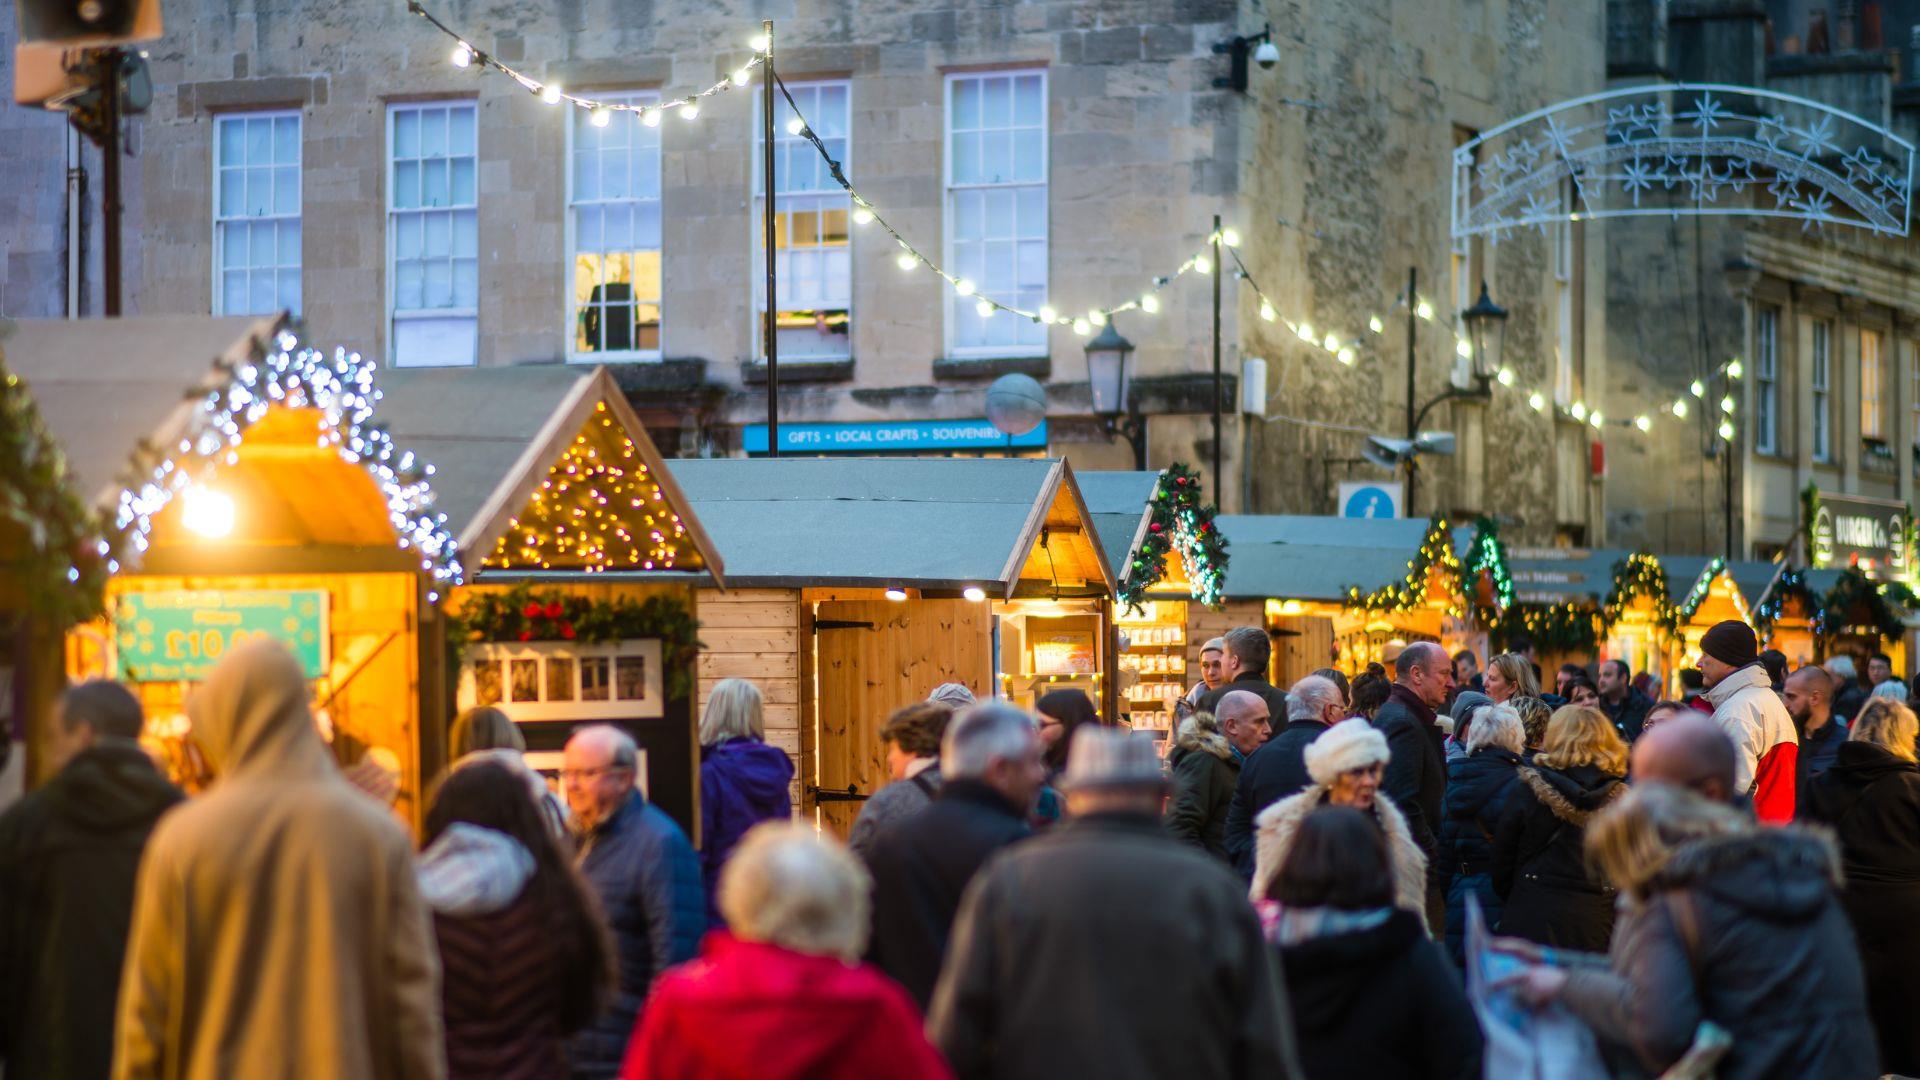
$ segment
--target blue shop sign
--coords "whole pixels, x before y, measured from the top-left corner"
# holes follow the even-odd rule
[[[967,420],[854,423],[811,423],[781,424],[779,431],[781,454],[853,453],[858,454],[967,450],[1044,449],[1047,445],[1047,426],[1044,420],[1031,432],[1010,438],[984,419]],[[744,449],[750,454],[768,453],[768,434],[766,424],[749,424],[743,430]]]

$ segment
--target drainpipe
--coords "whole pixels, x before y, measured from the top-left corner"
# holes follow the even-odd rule
[[[81,136],[77,129],[68,124],[65,131],[66,201],[65,255],[66,269],[66,296],[65,311],[67,319],[79,319],[81,315],[82,282],[84,274],[84,239],[81,235],[86,188],[86,177],[82,156]]]

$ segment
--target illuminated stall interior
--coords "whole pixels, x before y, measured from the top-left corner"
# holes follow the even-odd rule
[[[459,658],[447,714],[473,706],[499,707],[521,728],[531,765],[554,779],[566,738],[581,724],[603,722],[620,726],[636,740],[642,757],[635,784],[691,832],[697,830],[696,586],[721,586],[722,564],[640,421],[605,367],[547,366],[395,371],[385,376],[382,415],[395,433],[442,464],[436,476],[437,504],[470,556],[467,581],[447,603]],[[769,742],[779,742],[782,732],[770,722]]]
[[[1774,569],[1769,563],[1729,562],[1717,557],[1663,556],[1660,560],[1667,574],[1670,599],[1679,621],[1679,632],[1673,643],[1680,653],[1676,661],[1680,667],[1696,667],[1700,656],[1700,642],[1706,631],[1719,622],[1733,619],[1752,625],[1755,621],[1754,604],[1765,589]],[[1796,666],[1793,656],[1789,654],[1789,666]]]
[[[796,724],[802,809],[844,833],[865,797],[890,780],[878,731],[889,715],[946,682],[963,682],[982,698],[996,695],[1030,707],[1048,689],[1085,689],[1103,716],[1112,716],[1110,635],[1113,580],[1070,467],[1052,460],[836,458],[677,459],[668,466],[727,563],[727,593],[701,593],[701,681],[739,675],[760,682],[773,710]]]
[[[1762,648],[1778,649],[1787,657],[1790,669],[1824,661],[1827,655],[1825,643],[1820,640],[1817,627],[1823,599],[1839,577],[1839,571],[1797,568],[1789,566],[1779,570],[1761,590],[1754,606],[1756,628],[1762,639]]]
[[[366,769],[394,786],[398,812],[417,821],[423,782],[436,763],[421,731],[421,691],[436,683],[441,646],[428,611],[461,572],[452,538],[432,510],[431,467],[374,426],[373,364],[355,355],[299,349],[276,321],[191,320],[228,344],[216,354],[188,347],[180,320],[130,320],[105,328],[75,324],[76,351],[47,356],[39,391],[51,426],[89,486],[101,491],[118,527],[105,619],[76,628],[66,638],[69,677],[116,677],[132,685],[147,711],[149,742],[190,790],[209,778],[192,744],[184,707],[192,689],[228,649],[251,637],[273,637],[289,647],[310,678],[314,715],[341,765]],[[133,334],[125,354],[85,356],[113,344],[90,340],[101,335]]]

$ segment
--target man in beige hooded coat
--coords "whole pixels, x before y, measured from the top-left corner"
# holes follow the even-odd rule
[[[292,654],[276,643],[254,641],[227,654],[187,705],[195,738],[219,778],[207,794],[169,813],[157,826],[140,869],[115,1035],[114,1075],[121,1080],[299,1076],[313,1080],[414,1080],[444,1075],[437,966],[427,912],[418,893],[408,837],[386,810],[343,780],[313,725],[304,675]]]

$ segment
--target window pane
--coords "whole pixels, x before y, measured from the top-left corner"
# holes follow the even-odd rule
[[[661,219],[660,202],[652,200],[633,203],[632,207],[633,221],[631,244],[635,248],[658,249],[661,244]]]
[[[452,274],[450,262],[443,259],[430,259],[423,264],[425,282],[423,306],[427,308],[443,308],[452,306]]]
[[[1047,189],[1043,186],[1031,186],[1018,189],[1017,204],[1018,236],[1023,239],[1045,239],[1047,230]]]
[[[450,120],[451,131],[449,142],[450,152],[456,155],[473,155],[475,151],[475,110],[471,107],[452,109]]]
[[[222,292],[222,312],[227,315],[253,314],[248,305],[247,274],[242,270],[231,270],[223,273]]]
[[[424,215],[425,237],[425,254],[429,257],[445,257],[451,255],[451,224],[450,215],[446,213],[429,213]]]
[[[444,157],[448,151],[447,128],[447,110],[443,109],[422,110],[421,117],[421,156],[425,158]]]
[[[275,309],[278,295],[274,272],[270,270],[255,270],[250,275],[250,309],[252,313],[264,313]]]
[[[995,77],[985,80],[981,115],[982,126],[990,128],[1004,128],[1012,123],[1011,98],[1011,80],[1004,77]]]
[[[414,109],[396,111],[394,121],[394,158],[416,158],[420,156],[420,124],[419,113]]]
[[[1030,182],[1044,179],[1044,158],[1041,133],[1037,130],[1023,130],[1013,133],[1014,153],[1012,168],[1012,178],[1021,181]]]
[[[453,161],[452,168],[451,201],[453,205],[473,205],[477,203],[477,197],[475,173],[476,165],[474,158],[461,158]]]
[[[452,255],[461,258],[472,258],[477,256],[477,210],[463,210],[452,213]]]
[[[446,207],[449,203],[448,162],[443,159],[421,162],[421,202],[423,206],[434,207]]]
[[[237,118],[222,118],[218,120],[220,165],[227,166],[238,165],[244,163],[245,129],[245,120]]]
[[[405,214],[397,217],[395,223],[395,247],[396,257],[403,259],[414,259],[423,255],[421,218],[418,214]]]
[[[417,162],[398,162],[394,165],[392,204],[397,209],[410,209],[420,206],[420,182],[419,173],[420,167]]]
[[[1013,180],[1012,161],[1012,133],[1007,131],[988,131],[981,134],[980,163],[980,178],[982,182],[998,183]]]
[[[299,171],[294,166],[273,169],[273,213],[280,215],[300,214]]]
[[[575,171],[573,196],[576,201],[593,200],[600,197],[599,163],[597,154],[589,152],[575,153]]]
[[[601,250],[601,232],[602,210],[596,207],[583,207],[575,210],[575,245],[578,251],[595,252]]]
[[[263,216],[273,213],[273,185],[272,170],[263,168],[257,169],[246,169],[247,185],[247,198],[245,211],[248,216]]]
[[[954,81],[952,90],[953,100],[953,110],[952,127],[957,130],[977,129],[981,123],[979,79],[961,79]]]
[[[222,169],[219,175],[219,214],[223,217],[236,217],[244,214],[244,202],[245,188],[244,173],[238,170]]]
[[[984,236],[991,238],[1012,238],[1015,234],[1013,215],[1016,198],[1015,193],[1008,191],[991,191],[983,193],[985,200],[986,214]]]
[[[1038,75],[1025,75],[1017,78],[1014,95],[1014,112],[1013,123],[1017,125],[1039,127],[1043,121],[1043,106],[1042,77]]]
[[[468,308],[477,307],[477,260],[469,258],[459,258],[453,262],[454,278],[453,304],[457,307]]]
[[[274,161],[278,164],[297,165],[300,160],[300,151],[299,139],[300,121],[298,117],[287,116],[274,119]]]
[[[269,119],[250,117],[246,122],[246,160],[248,164],[263,165],[272,164],[273,121]]]
[[[301,225],[299,220],[279,223],[277,232],[278,264],[284,267],[298,267],[301,262]]]
[[[275,227],[270,222],[245,226],[249,231],[248,254],[247,264],[255,268],[272,267],[276,261]]]
[[[630,164],[626,153],[610,152],[602,156],[601,197],[611,199],[626,198],[630,196],[629,174]]]
[[[981,159],[980,138],[978,134],[961,133],[953,136],[953,182],[966,184],[979,183],[984,179]]]
[[[279,289],[278,306],[298,315],[301,310],[301,272],[297,269],[281,271],[278,275]]]
[[[398,263],[396,267],[396,281],[395,306],[397,310],[416,310],[423,306],[424,273],[420,262],[415,260],[406,260]]]
[[[223,268],[232,269],[244,266],[246,261],[245,225],[223,223],[219,225],[221,257]]]

